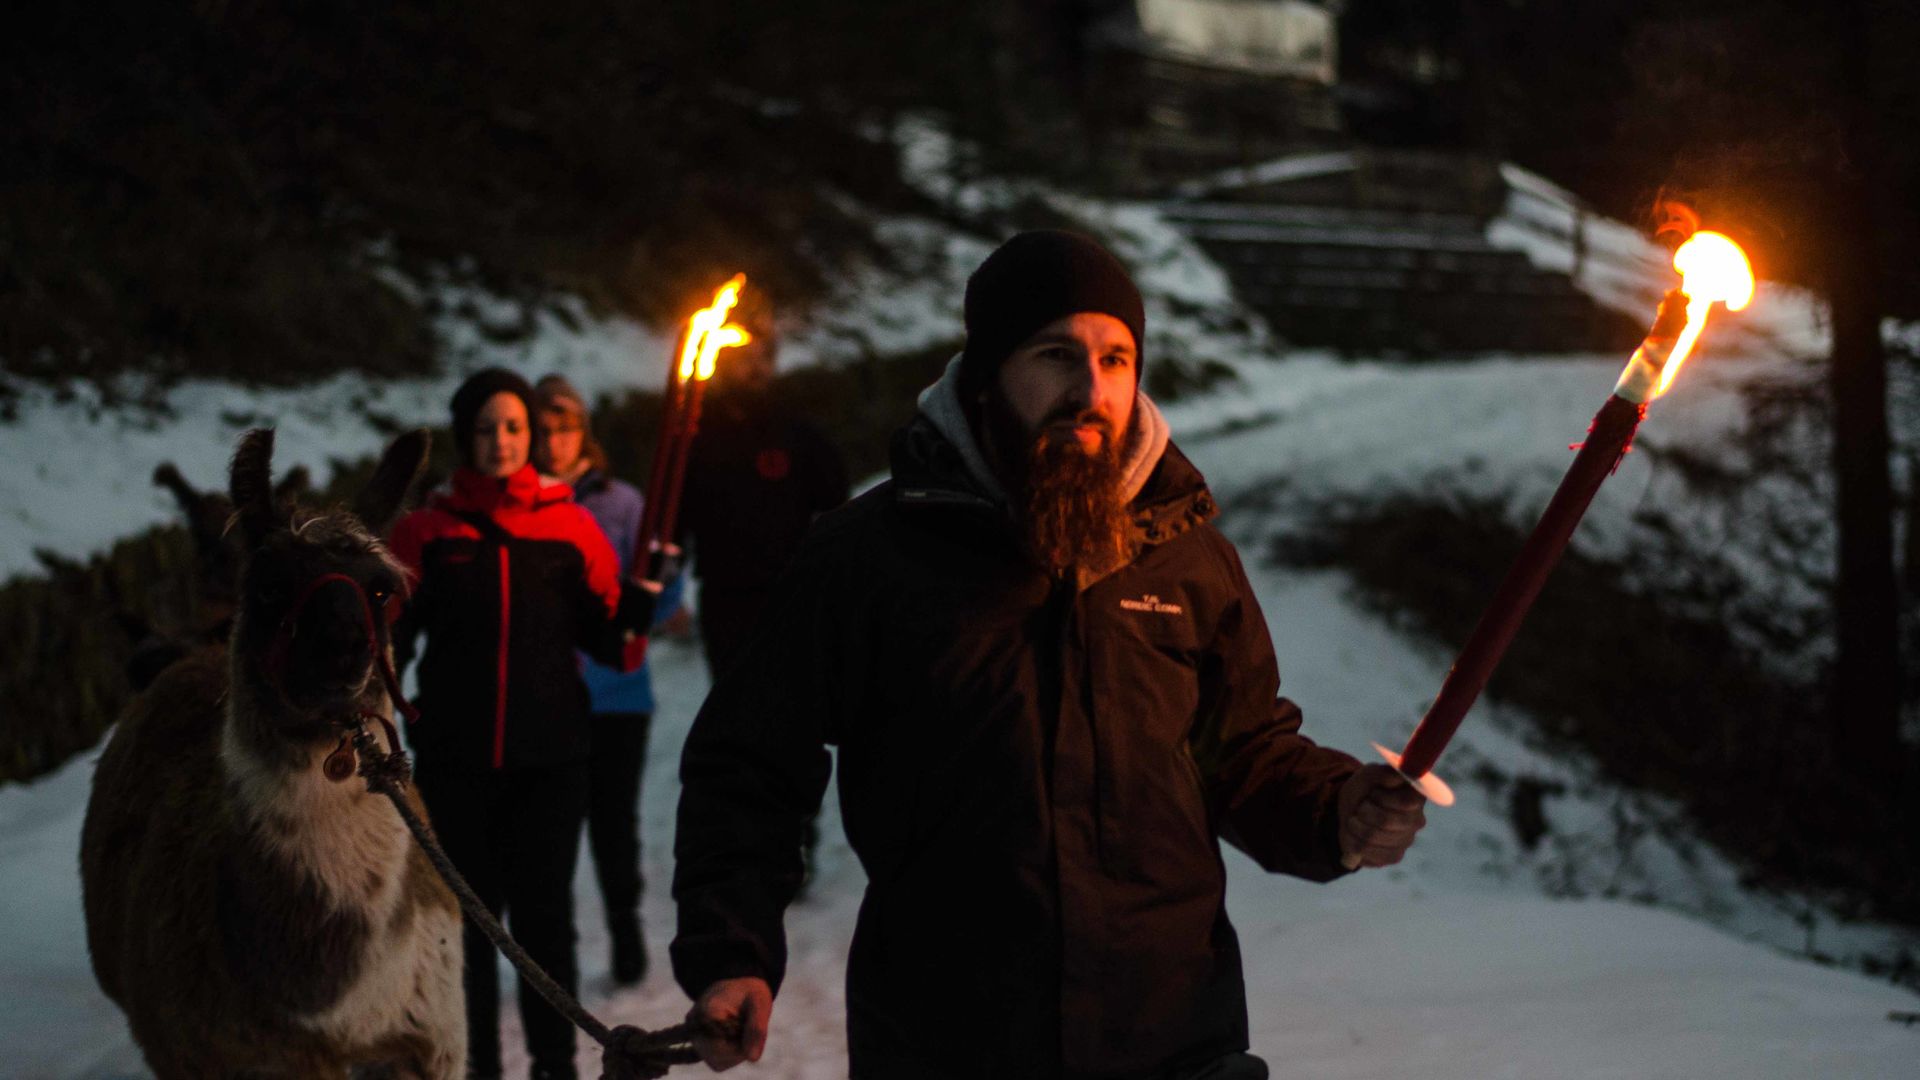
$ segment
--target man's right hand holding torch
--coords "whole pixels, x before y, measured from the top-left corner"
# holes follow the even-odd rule
[[[1425,823],[1426,797],[1414,789],[1394,768],[1380,764],[1367,764],[1347,780],[1340,789],[1337,799],[1340,844],[1344,866],[1349,869],[1390,866],[1399,862]]]

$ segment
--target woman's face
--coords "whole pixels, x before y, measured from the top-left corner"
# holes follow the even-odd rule
[[[584,448],[585,428],[580,419],[570,412],[543,408],[540,414],[535,459],[537,464],[550,475],[564,478],[579,462]]]
[[[473,465],[479,472],[500,480],[515,473],[527,464],[531,438],[527,411],[523,401],[515,394],[500,392],[489,398],[477,415],[474,426],[472,454]]]

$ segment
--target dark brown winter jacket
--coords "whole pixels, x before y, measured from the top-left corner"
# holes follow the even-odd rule
[[[1238,942],[1224,910],[1223,837],[1270,869],[1322,881],[1339,875],[1335,792],[1358,763],[1299,735],[1300,711],[1283,699],[1266,624],[1233,548],[1209,522],[1216,509],[1198,471],[1170,444],[1133,505],[1145,547],[1131,564],[1083,589],[1047,578],[1019,553],[1004,509],[983,494],[954,445],[923,415],[895,438],[892,479],[817,522],[783,587],[783,596],[740,664],[716,684],[684,747],[674,887],[681,918],[672,954],[676,976],[692,996],[726,976],[763,975],[778,989],[787,961],[781,915],[799,887],[801,833],[829,781],[829,746],[837,747],[843,824],[869,879],[848,964],[847,1005],[853,1077],[1149,1076],[1249,1045]]]
[[[705,589],[762,593],[770,590],[781,575],[815,516],[846,501],[848,490],[847,470],[837,450],[818,428],[802,416],[786,408],[770,392],[750,397],[715,395],[690,450],[680,517],[681,530],[693,541],[694,571]]]

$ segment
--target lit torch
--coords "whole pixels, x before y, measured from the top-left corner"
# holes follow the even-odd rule
[[[1699,230],[1676,250],[1672,263],[1682,276],[1681,289],[1666,294],[1651,332],[1629,362],[1610,397],[1595,416],[1586,439],[1543,514],[1452,667],[1437,697],[1399,755],[1375,742],[1374,747],[1415,788],[1438,805],[1452,805],[1454,794],[1431,770],[1493,672],[1602,482],[1627,452],[1648,403],[1666,391],[1696,343],[1716,301],[1731,310],[1744,309],[1753,298],[1754,280],[1746,256],[1734,242],[1719,233]],[[1357,857],[1347,858],[1349,868],[1359,865]]]
[[[714,372],[720,349],[746,344],[752,337],[744,328],[727,320],[747,279],[743,273],[736,275],[715,292],[712,304],[692,316],[675,362],[668,371],[661,423],[636,549],[646,556],[644,580],[657,589],[669,575],[669,566],[680,553],[673,541],[688,457],[697,430],[706,384]]]

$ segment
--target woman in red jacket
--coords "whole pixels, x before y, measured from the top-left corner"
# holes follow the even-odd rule
[[[395,525],[390,547],[412,573],[413,588],[393,639],[400,664],[411,658],[416,634],[424,632],[427,643],[418,674],[420,719],[408,727],[419,787],[450,858],[496,915],[504,909],[512,931],[536,962],[571,991],[577,987],[571,885],[588,789],[589,699],[574,654],[576,646],[612,666],[636,665],[635,633],[643,633],[652,612],[650,593],[621,581],[616,555],[595,521],[563,485],[546,485],[530,463],[532,387],[505,369],[488,369],[469,378],[452,397],[453,432],[462,463],[449,488]],[[464,935],[471,1077],[500,1075],[497,966],[489,941],[470,924]],[[522,981],[518,997],[535,1078],[574,1078],[574,1034],[568,1022]]]

